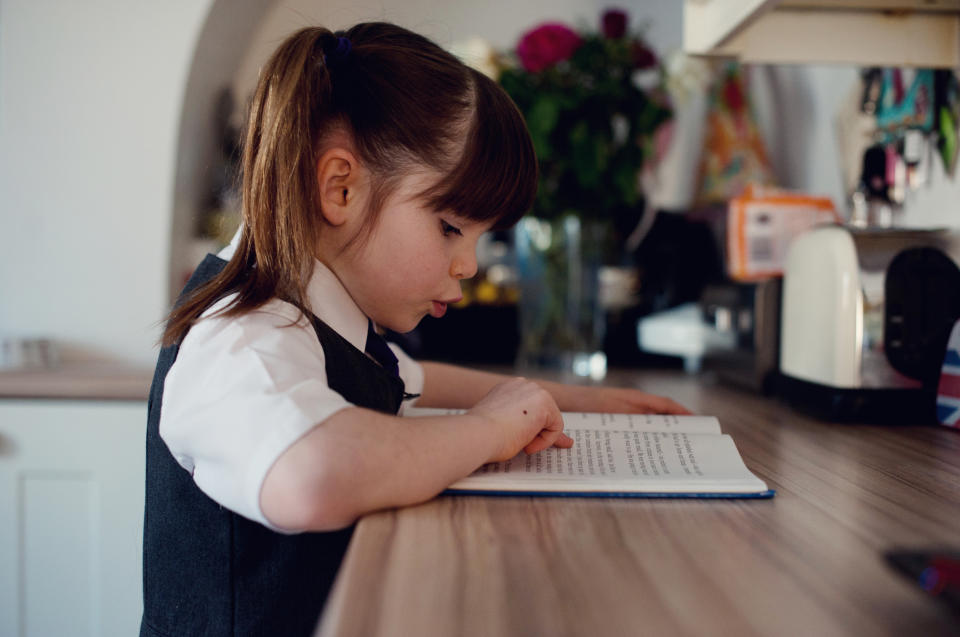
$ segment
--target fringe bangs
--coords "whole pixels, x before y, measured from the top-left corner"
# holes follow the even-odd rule
[[[478,72],[471,70],[475,91],[475,105],[474,114],[459,161],[447,175],[425,193],[429,205],[437,211],[450,210],[462,217],[479,222],[495,221],[493,229],[506,229],[511,227],[532,207],[537,187],[537,162],[532,143],[520,112],[504,91],[491,80]]]

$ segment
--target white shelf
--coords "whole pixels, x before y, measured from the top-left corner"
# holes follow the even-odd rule
[[[960,0],[684,0],[684,51],[693,55],[733,57],[749,63],[843,63],[864,66],[907,66],[945,68],[960,68]]]

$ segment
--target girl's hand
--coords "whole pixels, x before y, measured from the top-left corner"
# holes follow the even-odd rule
[[[499,429],[501,445],[488,462],[505,461],[515,456],[521,449],[530,455],[552,446],[569,449],[573,444],[573,440],[563,432],[563,422],[560,411],[551,395],[537,383],[521,378],[514,378],[494,386],[468,413],[488,420],[492,426]]]
[[[583,387],[584,393],[579,398],[576,410],[585,412],[622,413],[650,413],[684,415],[693,413],[685,407],[667,397],[645,393],[636,389],[605,387]]]

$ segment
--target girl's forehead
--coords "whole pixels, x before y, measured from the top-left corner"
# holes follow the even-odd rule
[[[444,175],[440,172],[436,170],[428,168],[413,168],[403,173],[400,179],[400,183],[398,191],[406,191],[414,194],[431,187],[437,183]]]
[[[424,199],[429,191],[433,188],[443,179],[444,175],[436,170],[418,168],[407,172],[400,176],[394,191],[395,201],[404,202],[413,202]]]

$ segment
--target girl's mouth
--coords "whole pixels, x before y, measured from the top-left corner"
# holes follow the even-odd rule
[[[431,315],[436,318],[442,317],[447,312],[448,305],[457,303],[462,300],[462,296],[454,299],[449,299],[445,301],[439,301],[435,300],[432,302]]]

